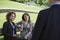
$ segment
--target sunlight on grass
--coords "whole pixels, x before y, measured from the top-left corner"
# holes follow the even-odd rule
[[[38,12],[43,9],[46,9],[48,7],[44,6],[39,6],[29,5],[21,3],[10,1],[0,1],[0,8],[7,8],[8,9],[9,8],[22,10],[34,12]]]

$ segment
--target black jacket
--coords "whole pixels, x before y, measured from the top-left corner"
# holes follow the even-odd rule
[[[60,40],[60,5],[54,5],[49,8],[45,10],[40,11],[38,17],[34,28],[32,34],[32,39],[30,40]]]
[[[11,22],[4,22],[2,32],[4,36],[4,40],[12,40],[13,38],[13,29],[11,24],[9,23]],[[16,33],[16,27],[14,23],[13,24],[15,27],[14,32],[15,30],[15,35]]]

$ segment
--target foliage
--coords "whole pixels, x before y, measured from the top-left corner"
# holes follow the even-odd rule
[[[49,4],[48,1],[48,0],[14,0],[15,1],[21,2],[22,3],[26,2],[33,1],[37,4],[41,4],[44,5],[42,4],[47,5]],[[13,1],[13,0],[12,0],[12,1]]]

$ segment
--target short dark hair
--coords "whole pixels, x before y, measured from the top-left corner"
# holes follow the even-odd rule
[[[9,17],[13,14],[15,15],[16,18],[16,16],[15,12],[8,12],[6,16],[6,20],[9,21]]]
[[[29,12],[25,12],[22,17],[22,20],[25,21],[24,16],[25,15],[29,16],[29,18],[28,22],[30,22],[30,17],[28,13]]]

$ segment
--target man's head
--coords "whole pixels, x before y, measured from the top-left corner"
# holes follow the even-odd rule
[[[55,2],[60,1],[60,0],[48,0],[50,4]]]

